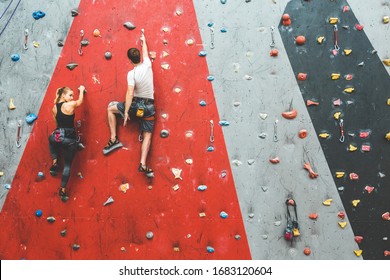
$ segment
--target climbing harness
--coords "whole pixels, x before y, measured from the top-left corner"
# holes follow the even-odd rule
[[[27,29],[25,29],[24,34],[24,43],[23,47],[25,51],[26,50],[28,49],[27,42],[28,42],[29,30]]]
[[[21,138],[21,130],[22,122],[20,119],[18,122],[17,134],[16,141],[16,147],[20,148],[21,146],[21,142],[20,144]]]
[[[340,48],[338,44],[338,30],[337,25],[334,25],[334,47],[333,52],[332,50],[333,55],[337,55],[338,52]]]
[[[273,48],[275,47],[274,32],[274,26],[271,26],[271,42],[270,47]]]
[[[340,133],[341,135],[339,140],[342,144],[343,143],[345,138],[344,135],[344,130],[343,119],[340,119],[339,125],[340,127]]]
[[[286,200],[287,216],[287,225],[285,231],[284,236],[287,241],[292,241],[293,237],[296,237],[300,235],[298,222],[297,207],[296,209],[297,206],[294,200],[290,198]],[[293,206],[294,210],[295,217],[292,217],[291,213],[290,212],[290,206]]]
[[[278,140],[277,130],[277,126],[278,120],[276,119],[274,123],[274,139],[273,137],[274,142],[277,142]]]
[[[214,124],[213,120],[210,120],[210,142],[213,143],[215,139],[214,138]]]
[[[82,46],[83,48],[82,40],[83,42],[84,34],[84,30],[81,30],[80,33],[81,38],[80,42],[80,46],[78,50],[78,53],[80,56],[83,55]]]
[[[212,27],[210,27],[211,37],[210,48],[213,49],[215,48],[214,43],[214,28]]]

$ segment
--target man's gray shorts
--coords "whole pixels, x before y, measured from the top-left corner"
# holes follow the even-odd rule
[[[155,115],[155,109],[154,104],[150,101],[154,101],[149,99],[149,100],[141,98],[138,98],[134,97],[132,103],[128,112],[131,119],[135,120],[136,118],[139,122],[141,132],[144,132],[143,131],[152,133],[153,131],[155,120],[145,120],[145,118],[149,118]],[[123,118],[124,117],[125,103],[126,102],[122,102],[112,101],[114,102],[110,102],[109,106],[117,104],[116,105],[116,106],[122,117]],[[138,109],[141,104],[144,108],[144,117],[140,118],[136,116],[137,109]]]

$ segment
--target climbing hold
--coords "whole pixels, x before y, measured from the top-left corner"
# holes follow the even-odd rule
[[[270,56],[273,57],[279,56],[278,55],[278,50],[274,48],[270,51]]]
[[[385,174],[380,172],[378,172],[378,174],[380,178],[384,178],[385,176]]]
[[[80,249],[80,245],[79,245],[75,243],[75,244],[72,245],[72,249],[76,251]]]
[[[335,112],[333,116],[335,120],[339,120],[340,116],[341,116],[341,112],[336,112],[336,114]]]
[[[309,256],[311,253],[311,249],[307,247],[306,248],[305,247],[303,251],[306,256]]]
[[[60,234],[62,237],[65,237],[67,232],[67,230],[65,229],[61,231]]]
[[[66,67],[70,70],[72,70],[78,66],[78,64],[76,63],[69,63],[69,65],[68,63]]]
[[[206,107],[206,102],[203,100],[202,100],[199,102],[200,106],[204,107],[205,105]]]
[[[344,186],[341,186],[337,188],[339,192],[340,190],[340,192],[344,191],[345,187],[344,189]]]
[[[351,49],[344,49],[343,52],[346,56],[350,55],[352,51]]]
[[[215,79],[214,76],[210,75],[207,77],[208,82],[209,81],[213,81]]]
[[[390,19],[389,16],[384,16],[383,19],[383,23],[385,24],[389,23]]]
[[[213,22],[209,22],[207,25],[209,27],[211,27],[215,24]]]
[[[175,185],[171,188],[175,191],[176,191],[180,188],[178,184]]]
[[[81,172],[79,172],[78,171],[77,176],[82,179],[83,177]]]
[[[207,186],[205,185],[200,185],[197,187],[198,191],[203,191],[207,190]]]
[[[208,251],[206,252],[213,253],[215,252],[213,251],[215,251],[213,247],[209,246],[207,246],[206,250]]]
[[[48,222],[50,223],[54,223],[56,220],[53,216],[49,216],[47,219]]]
[[[320,103],[312,100],[307,100],[306,103],[307,106],[318,106],[319,104]]]
[[[345,176],[345,172],[336,172],[335,174],[336,178],[343,178]]]
[[[179,10],[175,10],[177,11],[175,12],[177,16],[180,16],[183,12],[182,11],[178,9]]]
[[[355,24],[355,28],[359,31],[363,30],[364,26],[360,24]]]
[[[162,57],[164,57],[164,58],[169,56],[169,53],[165,51],[162,51]]]
[[[332,24],[337,24],[339,20],[337,17],[330,17],[329,19],[329,23]]]
[[[119,187],[119,190],[123,192],[124,193],[126,193],[129,188],[129,184],[127,183],[123,183],[125,184],[121,184]]]
[[[369,185],[365,186],[365,190],[370,194],[375,188],[371,186],[367,186]]]
[[[202,218],[206,216],[206,213],[202,212],[200,212],[199,215],[200,218]]]
[[[339,226],[343,229],[347,226],[347,222],[338,222]]]
[[[11,56],[11,60],[16,62],[16,61],[20,60],[20,55],[18,54],[12,54]]]
[[[76,9],[72,9],[71,12],[72,17],[78,16],[79,15],[79,11]]]
[[[358,180],[359,178],[358,174],[354,173],[350,173],[349,176],[350,180]]]
[[[224,27],[223,26],[220,30],[221,33],[226,33],[227,31],[228,30]]]
[[[390,256],[390,251],[386,250],[385,249],[384,254],[385,257]]]
[[[182,170],[183,169],[173,168],[171,170],[174,176],[174,179],[180,179],[182,180],[181,174]]]
[[[254,78],[251,76],[246,74],[245,76],[244,74],[244,79],[248,80],[252,80]]]
[[[350,10],[350,7],[346,5],[344,6],[343,7],[343,12],[346,12]]]
[[[311,213],[310,215],[309,213],[309,218],[313,220],[317,220],[318,216],[318,214],[316,213]]]
[[[363,67],[365,63],[364,62],[363,60],[362,62],[361,62],[356,66]]]
[[[288,26],[291,25],[291,19],[289,14],[286,13],[282,15],[282,23],[284,26]]]
[[[313,179],[318,177],[319,175],[319,174],[313,171],[309,162],[308,162],[304,164],[303,168],[307,170],[309,173],[309,177]]]
[[[280,161],[279,157],[277,157],[269,159],[270,162],[274,164],[276,164],[280,163]]]
[[[300,35],[296,37],[295,40],[296,44],[299,45],[303,45],[305,43],[306,39],[303,35]]]
[[[110,196],[103,204],[103,206],[105,206],[113,203],[114,201],[114,199]]]
[[[6,184],[4,185],[5,189],[10,190],[11,189],[11,185],[10,184]]]
[[[221,211],[220,213],[220,217],[224,219],[228,218],[228,214],[224,211]]]
[[[8,108],[11,110],[12,110],[16,109],[16,105],[15,107],[13,98],[10,98],[10,100]]]
[[[354,239],[356,243],[360,244],[363,239],[363,237],[361,236],[355,236]]]
[[[161,68],[165,70],[169,70],[170,69],[170,65],[167,63],[162,63],[161,66]]]
[[[319,36],[317,39],[317,43],[320,44],[322,44],[324,42],[325,38],[324,36]]]
[[[203,50],[201,51],[200,51],[198,55],[201,57],[205,57],[207,54],[207,52]]]
[[[298,73],[297,78],[299,79],[297,80],[305,81],[307,77],[307,74],[305,73]]]
[[[259,113],[259,117],[264,120],[266,119],[268,115],[265,113]],[[389,133],[390,135],[390,132]]]
[[[177,87],[176,87],[172,90],[176,93],[180,93],[181,92],[181,88]]]
[[[169,131],[164,129],[162,130],[161,130],[160,134],[161,138],[167,138],[169,135]]]
[[[236,240],[240,240],[241,238],[242,237],[238,234],[236,234],[235,237]]]
[[[36,49],[37,48],[40,46],[40,43],[35,41],[33,41],[33,45]]]
[[[221,0],[219,1],[223,4],[226,4],[227,0]]]
[[[390,66],[390,59],[384,59],[383,62],[386,66]],[[15,61],[15,60],[14,59],[14,61]]]
[[[194,44],[194,40],[190,38],[191,39],[187,39],[186,42],[186,43],[188,46],[192,46]]]
[[[305,129],[303,129],[299,131],[298,134],[299,138],[303,139],[307,137],[307,130]]]
[[[388,212],[384,212],[386,213],[382,214],[382,219],[388,221],[390,221],[390,213]]]
[[[361,256],[363,251],[361,250],[354,250],[355,255],[358,257],[360,257]]]
[[[346,216],[344,212],[343,211],[339,211],[338,213],[338,217],[343,220],[345,217]]]
[[[386,133],[385,137],[389,142],[390,140],[390,132],[389,132],[387,133]]]
[[[207,149],[208,152],[211,152],[215,150],[213,146],[208,146]]]
[[[37,119],[37,115],[33,113],[30,113],[30,114],[25,117],[27,118],[25,118],[27,123],[30,124],[31,124]]]
[[[64,45],[64,44],[62,40],[58,40],[57,44],[59,47],[63,47]]]
[[[168,45],[168,40],[167,39],[163,39],[163,43],[165,46]]]
[[[340,78],[340,74],[338,73],[332,73],[331,75],[331,79],[334,80],[336,80]]]
[[[96,28],[93,32],[93,36],[96,37],[102,37],[101,34],[101,32],[97,29]]]
[[[320,132],[319,137],[325,139],[329,138],[330,134],[326,133],[321,133]]]
[[[295,110],[290,110],[292,111],[288,111],[282,112],[282,116],[287,119],[294,119],[297,115],[297,111]]]
[[[193,160],[191,159],[186,159],[185,162],[189,165],[191,165],[193,162]]]
[[[352,203],[353,206],[356,207],[357,207],[357,206],[360,202],[360,200],[353,200]]]
[[[368,144],[363,144],[361,147],[361,151],[365,152],[369,152],[371,150],[371,146]]]
[[[152,239],[154,235],[153,232],[149,231],[146,233],[146,238],[150,240]]]
[[[353,152],[357,150],[357,147],[352,144],[350,144],[348,150],[351,152]]]
[[[39,209],[38,210],[37,209],[35,213],[36,217],[41,217],[43,212],[41,211],[43,210]]]
[[[355,90],[354,89],[353,87],[348,87],[344,89],[344,92],[347,93],[351,93]]]
[[[341,99],[337,99],[333,101],[333,105],[336,106],[340,106],[341,104]]]
[[[163,26],[162,31],[166,33],[169,32],[170,29],[168,27],[164,27]]]
[[[328,199],[324,201],[323,204],[323,205],[328,206],[330,206],[332,202],[332,199]]]
[[[344,76],[345,78],[345,80],[349,81],[353,79],[353,75],[352,74],[348,74]]]
[[[123,24],[127,29],[132,30],[133,30],[137,27],[135,25],[130,22],[126,22]]]
[[[33,18],[37,20],[44,17],[45,15],[45,13],[39,10],[38,11],[34,11],[32,14]]]
[[[4,172],[2,171],[0,171],[0,177],[4,176]]]
[[[227,121],[221,120],[223,121],[219,121],[219,125],[222,126],[229,126],[229,122]]]
[[[40,171],[40,173],[39,171],[37,175],[39,179],[43,179],[44,177],[44,173]]]

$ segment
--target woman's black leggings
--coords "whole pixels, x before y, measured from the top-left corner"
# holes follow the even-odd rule
[[[52,160],[57,159],[57,163],[58,161],[58,155],[61,148],[62,148],[62,152],[64,160],[64,167],[62,175],[61,188],[65,188],[67,184],[70,177],[70,171],[73,159],[77,150],[77,143],[75,139],[71,138],[66,138],[60,143],[55,141],[55,137],[52,133],[49,137],[49,148]]]

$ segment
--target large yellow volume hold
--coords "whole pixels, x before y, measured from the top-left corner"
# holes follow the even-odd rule
[[[348,93],[352,93],[354,90],[354,88],[352,87],[347,87],[349,88],[345,88],[344,91],[344,92]]]
[[[340,78],[340,74],[338,73],[332,73],[331,75],[331,79],[334,80],[336,80]]]

